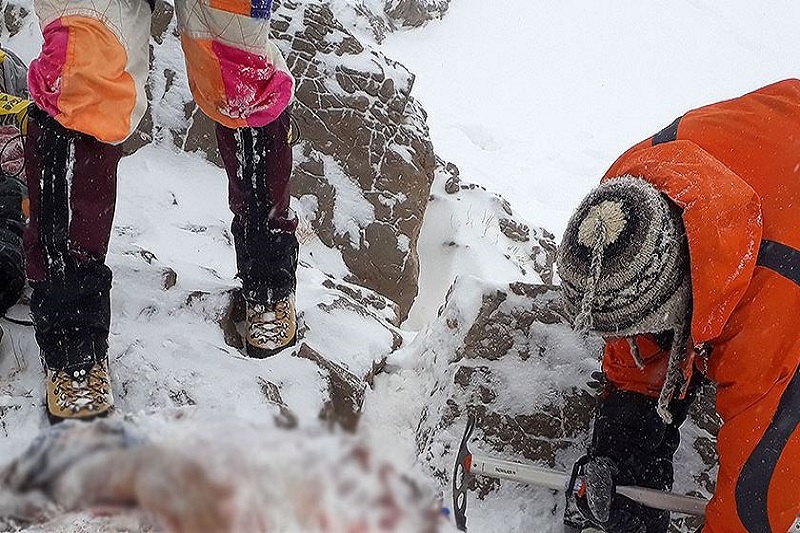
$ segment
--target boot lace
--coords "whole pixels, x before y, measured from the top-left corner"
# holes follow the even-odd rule
[[[107,372],[103,364],[94,364],[89,371],[85,368],[77,369],[67,369],[55,372],[52,378],[55,388],[55,393],[58,405],[63,410],[69,410],[76,413],[82,409],[95,410],[105,404],[109,391]]]
[[[255,342],[263,345],[273,343],[279,344],[286,338],[290,325],[290,304],[288,298],[277,301],[273,306],[257,303],[252,304],[248,327],[248,335]]]

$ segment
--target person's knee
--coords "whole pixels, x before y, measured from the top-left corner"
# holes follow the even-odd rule
[[[79,15],[57,18],[43,27],[44,43],[39,57],[31,63],[28,76],[31,98],[38,106],[68,129],[89,135],[107,143],[119,144],[132,133],[143,115],[147,105],[144,88],[148,71],[146,40],[142,30],[149,26],[149,15],[145,17],[137,13],[120,13],[119,20],[108,21],[123,30],[123,41],[107,24],[88,15]],[[67,49],[80,51],[78,58],[67,53]]]

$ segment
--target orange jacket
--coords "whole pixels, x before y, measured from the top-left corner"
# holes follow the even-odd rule
[[[717,492],[708,510],[705,532],[762,531],[786,532],[800,511],[800,497],[795,486],[800,479],[800,380],[797,376],[800,359],[800,285],[791,279],[793,252],[800,249],[800,80],[785,80],[743,96],[690,111],[660,133],[632,147],[615,162],[603,179],[629,175],[644,178],[682,207],[689,245],[693,291],[692,340],[696,346],[706,342],[712,349],[704,370],[718,385],[717,407],[725,423],[719,435],[720,467]],[[636,339],[647,365],[643,372],[634,365],[626,341],[608,341],[603,366],[610,380],[620,388],[657,397],[664,374],[666,356],[648,336]],[[757,459],[763,467],[754,474]],[[800,251],[796,271],[800,275]]]

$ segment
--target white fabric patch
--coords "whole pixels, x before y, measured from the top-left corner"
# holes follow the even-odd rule
[[[189,37],[203,40],[210,39],[255,54],[267,57],[277,70],[289,73],[284,59],[277,46],[269,40],[270,23],[268,19],[258,19],[245,15],[233,13],[211,7],[208,0],[176,0],[175,5],[179,29],[180,33]]]

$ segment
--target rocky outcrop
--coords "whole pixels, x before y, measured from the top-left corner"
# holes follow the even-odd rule
[[[297,158],[294,191],[297,196],[314,195],[318,206],[312,224],[320,239],[327,245],[341,250],[346,264],[358,281],[397,302],[404,317],[416,295],[418,268],[416,244],[432,180],[435,161],[425,122],[425,113],[410,94],[414,77],[401,65],[367,49],[335,19],[329,7],[315,3],[303,4],[289,0],[283,0],[272,23],[293,72],[298,73],[297,98],[294,109],[305,139]],[[287,30],[294,27],[303,28],[292,35]]]
[[[542,228],[530,225],[522,219],[507,200],[479,185],[462,180],[456,165],[438,160],[418,247],[421,262],[420,291],[406,325],[412,328],[421,328],[435,317],[455,279],[460,276],[472,276],[510,283],[518,281],[533,284],[552,284],[554,280],[554,267],[556,251],[554,236]]]
[[[462,181],[459,170],[456,165],[439,160],[435,185],[432,189],[429,207],[441,202],[454,200],[463,207],[449,216],[452,221],[465,216],[464,225],[470,225],[469,216],[472,211],[482,212],[481,220],[472,223],[481,226],[481,236],[493,235],[496,250],[486,255],[495,256],[500,252],[508,262],[513,263],[519,271],[519,279],[527,281],[525,277],[531,274],[538,276],[539,282],[548,285],[554,282],[557,247],[554,235],[545,229],[537,226],[531,226],[518,215],[507,200],[499,195],[486,190],[483,186]],[[474,242],[479,235],[471,235],[469,240]]]
[[[476,416],[478,426],[470,449],[513,461],[531,463],[567,471],[578,457],[586,452],[595,402],[591,373],[596,370],[601,343],[599,339],[584,339],[574,333],[563,316],[557,287],[519,283],[496,285],[473,278],[460,278],[453,286],[437,321],[419,335],[411,347],[421,359],[421,367],[433,369],[428,388],[430,396],[421,418],[416,437],[419,452],[435,477],[447,488],[467,414]],[[703,395],[684,431],[684,441],[677,458],[676,489],[683,492],[693,491],[707,497],[712,493],[716,462],[715,435],[718,422],[714,413],[712,395]],[[470,502],[473,510],[503,497],[502,482],[478,477],[473,486],[477,499]],[[554,499],[553,520],[559,521],[563,508],[563,501]],[[690,523],[683,519],[675,521],[673,532],[686,531]],[[483,498],[492,491],[501,491],[492,497]]]
[[[387,0],[385,6],[385,13],[393,20],[404,26],[418,27],[431,20],[441,18],[447,10],[451,0]]]
[[[5,0],[0,3],[0,9],[2,9],[3,20],[3,26],[0,30],[0,35],[4,40],[15,36],[22,28],[27,17],[32,14],[30,8],[15,2],[10,2]]]
[[[348,27],[380,42],[390,33],[405,28],[419,27],[430,21],[443,17],[452,0],[328,0],[329,5],[339,19],[343,21]]]
[[[439,463],[436,444],[451,427],[462,427],[468,413],[476,416],[483,449],[503,453],[520,460],[533,461],[555,466],[564,452],[580,444],[589,425],[593,399],[586,384],[595,358],[592,349],[571,333],[561,313],[557,290],[554,286],[521,284],[493,287],[474,278],[460,278],[453,286],[438,321],[425,335],[452,339],[447,345],[425,350],[424,357],[437,370],[432,399],[421,420],[417,434],[418,450],[431,464],[437,477],[444,478],[449,475],[450,461]]]

